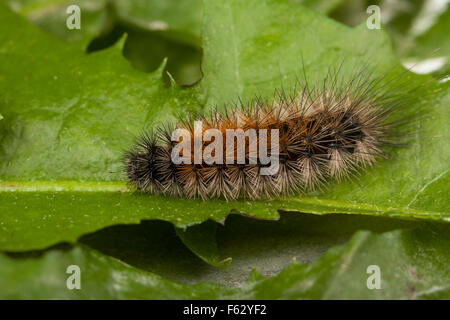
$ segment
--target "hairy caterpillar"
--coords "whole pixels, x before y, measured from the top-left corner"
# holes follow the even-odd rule
[[[321,84],[311,87],[307,83],[288,95],[283,89],[276,90],[272,99],[253,98],[250,102],[234,104],[223,112],[214,112],[208,116],[202,116],[197,119],[202,122],[202,127],[198,133],[193,118],[184,119],[174,127],[168,126],[159,129],[154,133],[144,133],[124,156],[125,170],[130,183],[134,188],[144,192],[203,199],[223,197],[228,200],[243,198],[257,199],[277,197],[283,195],[300,193],[325,186],[331,179],[339,181],[350,176],[354,176],[386,155],[385,146],[399,143],[392,135],[392,128],[400,124],[389,117],[407,96],[405,92],[381,85],[379,78],[371,79],[360,72],[343,84],[337,74],[327,77]],[[227,143],[217,144],[215,150],[210,145],[217,140],[226,140],[228,130],[239,130],[247,132],[256,131],[256,141],[260,150],[261,132],[269,132],[269,137],[265,137],[268,155],[276,157],[278,169],[273,174],[265,175],[261,173],[268,165],[252,147],[251,135],[247,135],[237,144],[234,136],[232,149],[227,149]],[[200,144],[195,145],[197,136],[205,134],[210,128],[222,135],[201,140]],[[186,130],[188,137],[175,141],[172,136],[175,128]],[[186,162],[176,163],[172,157],[176,149]],[[179,150],[180,143],[186,138],[192,138],[184,145],[192,148]],[[277,146],[273,149],[272,132],[278,132]],[[243,149],[244,161],[238,162],[239,154]],[[221,163],[211,163],[211,158],[222,159]],[[207,149],[212,150],[207,157],[201,158]],[[200,163],[196,157],[195,152],[200,152]]]

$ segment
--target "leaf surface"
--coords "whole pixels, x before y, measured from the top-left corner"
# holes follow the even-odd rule
[[[314,264],[308,265],[293,263],[276,276],[267,279],[253,272],[251,277],[242,287],[232,288],[206,282],[190,285],[166,280],[154,274],[136,268],[81,245],[67,251],[52,250],[37,257],[10,257],[0,254],[0,284],[2,288],[0,295],[1,299],[31,299],[35,298],[70,299],[316,299],[320,298],[341,299],[448,299],[450,294],[450,275],[446,267],[450,262],[450,257],[447,249],[450,243],[447,225],[443,230],[439,228],[425,229],[399,230],[381,234],[374,234],[367,231],[358,232],[347,245],[333,248]],[[70,275],[66,273],[67,267],[76,264],[80,269],[80,290],[68,290],[66,284]],[[367,282],[373,272],[367,272],[369,266],[378,265],[381,284],[381,289],[369,289]],[[388,253],[386,247],[390,248]]]
[[[227,202],[220,200],[202,201],[138,195],[127,191],[120,160],[122,151],[130,146],[135,134],[160,122],[173,121],[177,113],[192,113],[206,111],[216,103],[230,101],[240,94],[245,99],[258,92],[267,96],[283,82],[287,84],[299,73],[299,57],[303,54],[306,77],[313,80],[323,78],[325,69],[346,57],[344,70],[349,72],[368,61],[366,57],[375,57],[381,71],[387,71],[398,66],[383,31],[366,30],[363,26],[353,29],[343,26],[294,3],[273,0],[263,1],[206,1],[203,29],[204,60],[203,64],[204,78],[199,85],[183,90],[175,86],[163,88],[160,70],[148,75],[135,70],[122,58],[120,50],[124,40],[112,48],[86,56],[79,44],[61,42],[37,29],[1,5],[0,21],[9,27],[0,29],[0,111],[5,117],[0,124],[0,250],[21,251],[44,248],[63,241],[73,242],[82,235],[114,224],[135,223],[145,219],[158,219],[168,221],[182,228],[209,220],[223,221],[230,212],[240,212],[259,219],[278,219],[278,210],[318,213],[349,213],[449,221],[448,160],[449,156],[448,103],[448,86],[433,84],[434,97],[422,103],[428,109],[428,117],[417,124],[416,139],[413,146],[396,150],[392,157],[362,175],[358,182],[350,181],[332,186],[322,194],[316,193],[276,200]],[[405,113],[411,113],[419,107],[419,101],[409,106]],[[411,76],[414,81],[428,81],[422,78]]]

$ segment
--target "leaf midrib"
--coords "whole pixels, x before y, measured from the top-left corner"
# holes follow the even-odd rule
[[[115,192],[119,191],[123,192],[127,191],[127,184],[123,181],[87,181],[65,180],[46,180],[24,181],[4,181],[0,180],[0,192],[66,192],[70,191],[79,192]]]
[[[310,197],[304,197],[300,198],[291,198],[275,199],[271,201],[282,203],[286,203],[277,208],[287,211],[299,211],[299,208],[291,207],[293,203],[321,206],[317,209],[309,208],[308,213],[316,214],[337,213],[336,209],[343,209],[341,213],[358,214],[388,215],[405,214],[411,215],[411,218],[436,219],[442,219],[450,222],[450,215],[444,212],[430,211],[413,209],[406,207],[394,207],[364,203],[340,201]],[[52,180],[18,181],[19,180],[4,181],[0,180],[0,193],[5,192],[20,192],[24,193],[39,192],[109,192],[133,193],[127,187],[126,181],[87,181],[65,180]],[[240,201],[235,201],[237,209],[239,208]],[[329,212],[326,212],[323,208],[329,208]]]

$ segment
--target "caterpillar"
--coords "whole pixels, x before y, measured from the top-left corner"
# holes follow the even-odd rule
[[[321,190],[333,180],[339,181],[357,176],[380,159],[387,156],[386,147],[397,144],[398,137],[393,137],[393,128],[399,124],[389,118],[407,96],[391,86],[380,85],[381,78],[370,78],[360,72],[345,82],[336,75],[327,77],[320,85],[311,86],[307,83],[296,86],[289,94],[283,89],[275,89],[272,98],[254,97],[245,103],[241,101],[225,107],[223,112],[217,109],[208,115],[181,119],[176,125],[167,124],[151,132],[144,132],[125,154],[123,159],[125,171],[130,185],[135,189],[147,193],[200,199],[221,198],[232,200],[242,198],[255,199],[274,198],[286,195],[300,194],[317,189]],[[276,170],[268,174],[263,172],[273,165],[268,159],[275,162]],[[180,129],[185,134],[173,135]],[[240,135],[228,134],[238,131]]]

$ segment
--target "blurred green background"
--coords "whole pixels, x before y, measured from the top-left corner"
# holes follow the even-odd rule
[[[201,79],[202,46],[200,37],[202,22],[202,0],[75,0],[7,0],[11,8],[29,19],[32,23],[66,41],[81,41],[85,43],[87,52],[101,50],[114,44],[124,33],[128,34],[123,53],[133,66],[144,72],[154,71],[167,56],[168,60],[166,69],[180,85],[190,85]],[[370,5],[379,5],[381,13],[382,27],[386,29],[392,38],[394,49],[400,61],[407,67],[414,66],[413,70],[420,73],[431,73],[438,78],[446,75],[450,68],[449,62],[450,52],[450,14],[448,0],[319,0],[284,0],[300,3],[349,26],[354,26],[365,22],[372,13],[365,12]],[[78,4],[82,9],[82,30],[70,30],[60,26],[65,25],[66,16],[65,9],[72,4]],[[169,81],[167,73],[164,80]]]

